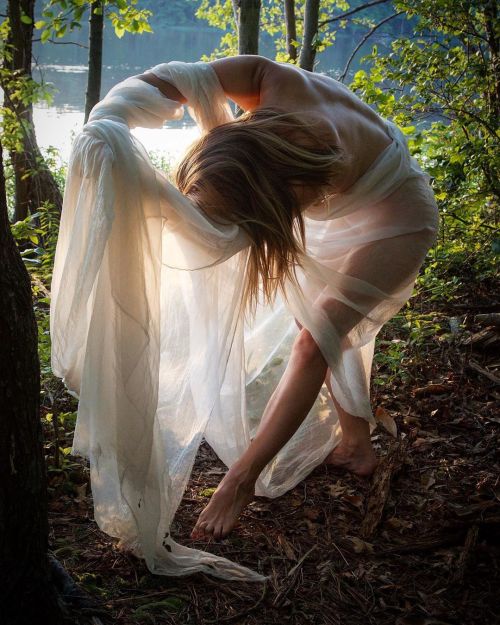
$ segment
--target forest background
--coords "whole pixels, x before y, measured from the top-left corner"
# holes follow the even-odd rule
[[[342,0],[95,0],[10,0],[0,3],[0,83],[4,96],[1,112],[0,211],[0,519],[1,598],[5,623],[52,623],[110,616],[118,623],[221,622],[275,623],[284,621],[328,623],[346,619],[377,623],[496,623],[494,577],[498,580],[498,543],[490,538],[499,518],[498,447],[499,321],[498,256],[500,67],[498,9],[492,0],[378,0],[346,2]],[[153,38],[162,27],[211,29],[220,39],[215,48],[203,51],[208,57],[257,52],[313,70],[347,38],[349,46],[331,74],[404,129],[412,152],[430,174],[440,209],[441,231],[417,282],[413,299],[380,335],[374,367],[373,394],[381,429],[374,439],[385,459],[377,483],[388,483],[384,492],[346,480],[332,485],[331,475],[313,475],[308,498],[303,497],[298,532],[283,522],[275,541],[246,554],[240,535],[214,550],[221,554],[233,551],[254,568],[269,569],[269,549],[277,549],[274,581],[263,594],[245,587],[236,598],[224,584],[211,586],[205,578],[178,585],[148,575],[142,565],[115,551],[114,545],[91,527],[91,501],[86,464],[69,453],[77,405],[51,373],[49,324],[50,282],[64,189],[65,165],[55,151],[38,148],[32,108],[55,97],[50,84],[37,71],[32,44],[63,50],[76,46],[83,50],[87,64],[85,92],[76,90],[87,115],[101,95],[104,31],[113,31],[127,53],[131,35]],[[188,525],[214,488],[207,475],[220,467],[207,449],[202,449],[185,504],[179,514],[177,533],[186,540]],[[252,540],[270,533],[269,514],[293,509],[295,528],[297,513],[293,492],[272,509],[258,503],[248,518],[254,520]],[[317,535],[330,523],[324,511],[332,509],[338,521],[333,545]],[[389,567],[400,581],[398,598],[388,599],[394,580],[377,572],[377,562]],[[413,571],[399,571],[404,551],[416,554]],[[466,582],[476,588],[481,601],[457,596]],[[54,556],[70,571],[81,589],[74,590]],[[414,578],[431,567],[434,573],[415,590]],[[164,153],[151,155],[158,165],[169,168]],[[416,529],[425,537],[423,548],[411,535]],[[320,545],[327,558],[309,553]],[[396,560],[383,561],[392,548]],[[380,508],[377,518],[369,516],[374,506]],[[414,490],[414,501],[401,496]],[[329,581],[326,599],[321,586]]]

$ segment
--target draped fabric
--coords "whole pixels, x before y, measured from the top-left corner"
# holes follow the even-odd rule
[[[70,162],[52,284],[51,325],[53,370],[80,399],[73,451],[89,458],[96,520],[101,528],[144,559],[152,573],[181,576],[198,570],[227,579],[262,580],[262,575],[226,559],[178,544],[169,533],[172,520],[181,500],[203,436],[228,467],[244,452],[257,428],[262,411],[283,370],[296,330],[295,318],[311,332],[331,368],[335,398],[344,409],[373,423],[369,398],[369,379],[375,335],[409,297],[416,274],[436,231],[436,207],[427,177],[409,155],[403,135],[388,121],[387,130],[393,140],[365,175],[347,191],[305,211],[307,250],[298,269],[300,286],[287,284],[287,303],[278,300],[272,309],[261,305],[251,325],[246,325],[241,303],[248,252],[247,236],[236,226],[215,224],[153,167],[143,147],[129,132],[135,126],[158,128],[168,119],[180,119],[184,107],[165,98],[156,88],[134,77],[115,86],[93,110],[89,122],[75,141]],[[322,394],[296,434],[263,472],[257,484],[257,494],[276,497],[293,487],[321,462],[340,440],[338,415]],[[206,63],[171,63],[158,65],[150,71],[175,85],[188,100],[189,111],[204,132],[233,118],[214,70]]]

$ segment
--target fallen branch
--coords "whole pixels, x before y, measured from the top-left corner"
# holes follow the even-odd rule
[[[500,312],[493,312],[491,313],[484,313],[475,315],[474,321],[480,323],[484,323],[493,325],[500,326]]]
[[[486,377],[493,382],[498,385],[500,385],[500,378],[493,373],[482,367],[474,360],[469,361],[467,366],[470,368]]]
[[[457,567],[451,579],[452,583],[463,583],[467,567],[470,562],[477,543],[479,531],[479,525],[475,524],[468,530],[463,549],[458,560]]]
[[[307,558],[317,547],[315,544],[304,556],[302,556],[295,566],[287,573],[287,578],[290,578],[290,582],[283,588],[278,592],[273,602],[273,606],[278,607],[284,602],[287,596],[296,584],[299,573],[303,564]]]
[[[396,441],[390,448],[387,454],[380,462],[372,478],[372,486],[368,496],[367,511],[360,528],[360,535],[364,538],[370,538],[379,524],[389,495],[391,482],[393,478],[400,470],[404,462],[406,455],[408,446],[415,436],[408,436],[405,441]]]

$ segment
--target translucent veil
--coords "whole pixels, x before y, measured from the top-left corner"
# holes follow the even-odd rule
[[[282,371],[295,331],[294,317],[311,331],[335,375],[332,379],[339,403],[347,410],[372,422],[368,381],[375,336],[383,323],[407,300],[420,260],[391,291],[338,270],[356,247],[423,229],[403,207],[397,229],[378,212],[376,225],[361,209],[360,198],[371,194],[379,203],[409,178],[421,181],[423,174],[409,158],[403,140],[392,127],[394,141],[377,166],[386,172],[382,196],[376,178],[365,178],[360,190],[349,195],[336,218],[313,210],[306,219],[308,247],[299,275],[302,289],[289,284],[287,307],[279,301],[273,309],[262,307],[251,327],[245,327],[241,306],[248,241],[238,226],[219,226],[208,219],[153,166],[141,144],[129,132],[135,126],[154,128],[182,116],[184,107],[165,98],[155,87],[133,77],[117,85],[93,110],[90,120],[74,143],[68,174],[52,284],[51,324],[53,370],[80,399],[73,451],[89,458],[96,520],[101,528],[144,559],[152,573],[182,576],[199,570],[227,579],[262,580],[262,575],[226,559],[178,544],[170,535],[170,524],[181,500],[202,438],[206,438],[223,462],[230,466],[248,446],[264,407]],[[265,470],[257,483],[257,494],[276,497],[294,486],[325,458],[339,439],[337,413],[319,400],[297,433]],[[174,84],[188,99],[190,112],[204,132],[233,118],[216,75],[209,64],[172,63],[157,66],[150,71]],[[334,323],[325,302],[335,300],[358,316],[345,333]]]

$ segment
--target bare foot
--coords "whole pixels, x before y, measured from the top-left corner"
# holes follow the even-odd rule
[[[221,482],[211,498],[209,503],[201,513],[191,534],[192,539],[208,538],[212,537],[216,539],[223,538],[229,534],[235,526],[242,511],[254,498],[255,483],[247,484],[239,479],[232,476],[230,471]]]
[[[361,477],[367,477],[371,476],[377,467],[378,461],[370,442],[361,445],[357,444],[352,444],[342,441],[325,459],[325,463],[337,467],[343,468]]]

